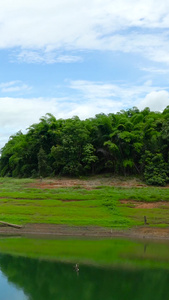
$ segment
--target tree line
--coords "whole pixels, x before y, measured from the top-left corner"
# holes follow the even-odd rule
[[[57,119],[51,114],[47,114],[41,118],[39,122],[30,126],[25,135],[20,131],[13,135],[1,150],[0,167],[0,175],[14,177],[31,177],[35,178],[40,176],[45,177],[50,176],[63,175],[76,176],[105,173],[107,172],[116,175],[139,175],[143,177],[147,184],[160,185],[165,185],[169,180],[169,105],[161,112],[150,111],[148,107],[141,111],[136,107],[116,113],[104,114],[98,114],[93,118],[89,118],[85,120],[80,120],[77,116],[67,119]]]

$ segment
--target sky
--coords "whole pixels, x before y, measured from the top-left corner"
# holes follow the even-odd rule
[[[46,1],[36,0],[0,0],[0,149],[8,141],[9,137],[20,130],[25,133],[27,128],[34,123],[39,123],[39,118],[50,112],[58,119],[78,116],[82,119],[90,118],[100,113],[113,113],[131,108],[135,106],[141,110],[147,107],[154,111],[162,111],[169,103],[169,0],[57,0],[50,0]]]

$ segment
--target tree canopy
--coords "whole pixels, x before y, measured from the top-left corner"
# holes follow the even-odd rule
[[[1,150],[0,167],[0,172],[1,176],[23,177],[54,176],[59,174],[74,176],[103,173],[107,172],[119,175],[134,175],[138,174],[142,175],[148,184],[161,185],[165,185],[169,180],[169,105],[161,112],[154,112],[147,108],[141,111],[136,107],[116,113],[105,114],[101,113],[92,118],[81,120],[76,116],[68,119],[56,119],[53,115],[48,113],[40,119],[39,123],[30,126],[26,134],[19,132],[9,138],[9,140]]]

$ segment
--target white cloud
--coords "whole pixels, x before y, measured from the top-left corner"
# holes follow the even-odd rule
[[[162,88],[156,86],[156,87],[152,86],[152,82],[153,81],[149,80],[145,82],[141,85],[132,85],[121,83],[112,83],[106,84],[102,82],[95,82],[87,81],[78,80],[74,81],[70,81],[70,88],[78,91],[81,93],[81,97],[84,97],[85,99],[98,100],[102,100],[104,104],[104,100],[107,99],[114,101],[120,101],[123,105],[123,107],[131,107],[132,103],[135,106],[137,102],[138,104],[138,100],[143,97],[155,90],[161,90]]]
[[[144,109],[145,107],[149,107],[151,110],[156,111],[163,111],[169,104],[169,92],[164,90],[160,90],[162,91],[153,91],[145,96],[145,98],[141,100],[138,106],[140,109]]]
[[[32,90],[31,89],[31,87],[26,84],[25,84],[20,81],[9,81],[11,82],[0,83],[0,91],[3,93],[8,93],[21,92],[25,91],[24,92]]]
[[[163,68],[164,69],[160,68],[148,67],[143,67],[139,69],[141,70],[149,73],[156,74],[165,74],[169,73],[169,69]]]
[[[44,1],[38,0],[34,1],[32,0],[26,1],[16,0],[13,2],[10,0],[2,0],[0,4],[0,48],[21,47],[20,59],[33,62],[47,62],[49,63],[63,61],[61,62],[79,61],[79,58],[74,57],[67,59],[52,57],[53,51],[58,50],[98,50],[106,50],[138,53],[152,60],[159,62],[165,62],[169,63],[169,56],[168,52],[169,44],[169,2],[166,0],[142,0],[138,1],[132,0],[104,0],[106,1],[98,0],[52,0]],[[38,55],[37,49],[44,50],[43,55]],[[27,53],[22,49],[26,49]]]
[[[11,135],[14,134],[20,130],[24,131],[27,128],[34,123],[38,122],[40,117],[44,115],[48,112],[55,114],[57,114],[57,101],[53,99],[49,99],[35,98],[31,99],[21,98],[3,97],[5,98],[0,98],[0,108],[1,106],[0,113],[0,147],[2,147],[8,140]]]
[[[82,58],[78,56],[72,55],[61,55],[56,58],[56,62],[63,63],[68,63],[81,62],[82,60]]]
[[[99,109],[105,113],[116,112],[122,109],[126,109],[136,106],[140,109],[144,109],[145,107],[149,107],[153,111],[162,111],[169,103],[169,92],[163,88],[157,86],[153,86],[151,80],[146,81],[141,85],[128,85],[120,83],[113,84],[111,83],[107,84],[99,82],[81,81],[70,81],[70,87],[76,90],[80,93],[80,97],[86,101],[87,98],[90,103],[95,106],[95,111]]]
[[[38,63],[36,64],[43,63],[49,64],[58,63],[71,63],[80,62],[83,60],[82,57],[74,55],[60,55],[53,51],[49,51],[27,50],[22,50],[17,54],[13,54],[11,62],[12,60],[13,62],[16,57],[19,62],[34,63]]]

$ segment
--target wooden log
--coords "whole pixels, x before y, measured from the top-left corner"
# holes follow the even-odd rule
[[[13,224],[1,221],[0,220],[0,224],[7,226],[13,227],[19,229],[23,227],[20,225]]]

